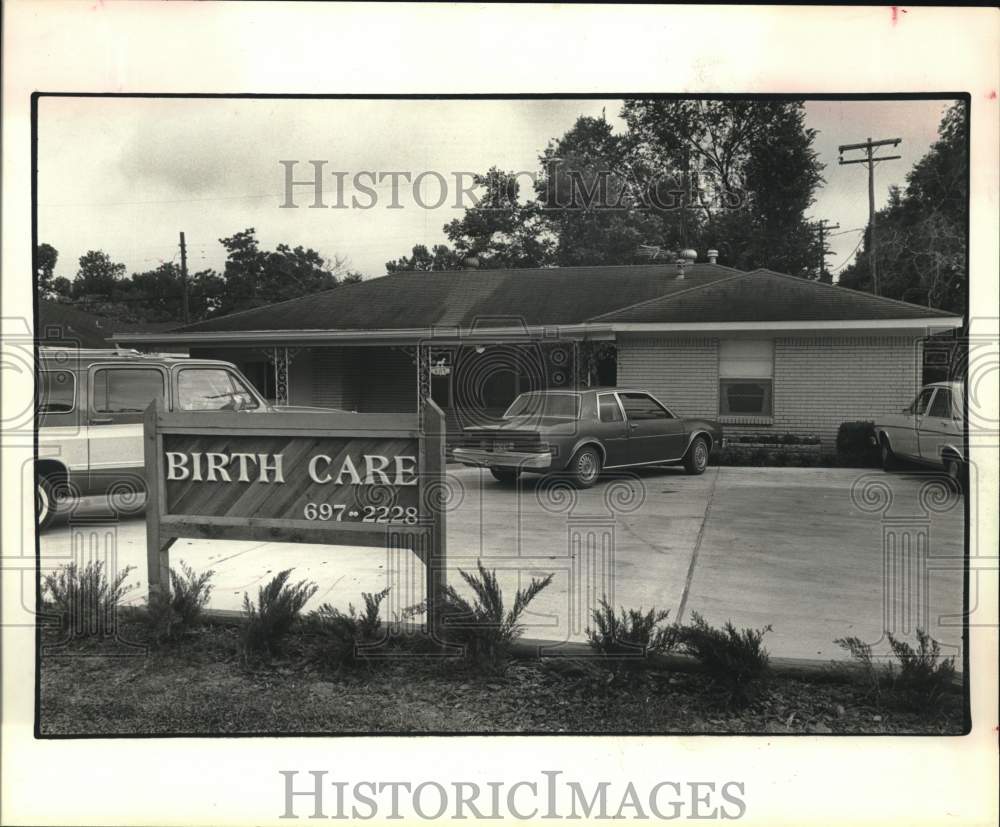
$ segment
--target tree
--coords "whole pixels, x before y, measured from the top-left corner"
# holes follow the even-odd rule
[[[34,268],[36,279],[36,288],[41,296],[46,297],[50,296],[55,292],[53,287],[54,271],[58,258],[58,252],[51,244],[43,243],[35,247]]]
[[[253,227],[219,240],[228,252],[224,273],[225,292],[218,312],[222,315],[331,289],[339,285],[341,276],[357,280],[360,275],[349,272],[347,259],[339,257],[329,261],[316,251],[310,248],[280,244],[272,251],[261,250]]]
[[[880,295],[963,313],[966,309],[967,267],[968,256],[966,231],[969,161],[965,141],[967,112],[964,104],[956,103],[945,112],[939,127],[939,138],[906,176],[906,189],[891,188],[888,204],[876,213],[876,236]],[[854,262],[840,274],[839,285],[873,291],[869,250],[866,243]]]
[[[476,205],[466,209],[463,218],[453,220],[444,227],[445,233],[453,245],[455,254],[463,260],[474,259],[484,268],[530,268],[546,265],[551,249],[551,241],[546,236],[541,210],[536,202],[521,203],[520,186],[516,174],[491,167],[485,175],[473,175],[473,183],[485,192]]]
[[[91,297],[95,300],[111,301],[119,284],[126,272],[126,265],[119,263],[113,262],[108,254],[101,251],[91,250],[80,257],[78,270],[73,289],[74,297]]]
[[[719,248],[726,264],[743,269],[765,267],[796,275],[809,275],[819,254],[818,243],[804,216],[822,179],[822,167],[812,146],[816,131],[806,128],[802,102],[633,99],[625,102],[622,113],[633,141],[632,154],[652,168],[686,179],[683,188],[686,200],[687,242],[695,248]]]
[[[459,270],[465,266],[461,257],[446,245],[442,244],[435,245],[430,251],[425,245],[417,244],[412,249],[411,257],[404,256],[392,261],[386,262],[386,271],[390,273],[402,271],[428,271]]]
[[[643,159],[631,154],[630,137],[615,135],[605,119],[581,117],[563,137],[550,143],[540,157],[541,170],[535,188],[547,230],[554,239],[552,261],[561,266],[634,263],[640,259],[639,248],[642,244],[678,245],[680,238],[680,218],[671,206],[675,193],[662,193],[663,185],[672,190],[676,188],[676,181],[666,175],[657,182]]]

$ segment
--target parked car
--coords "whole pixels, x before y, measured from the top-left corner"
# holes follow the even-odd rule
[[[942,468],[956,481],[963,482],[966,472],[963,420],[964,389],[961,382],[940,382],[924,386],[913,402],[897,414],[886,416],[875,424],[875,436],[879,446],[882,465],[887,471],[896,468],[900,459],[907,460]]]
[[[683,464],[690,474],[704,473],[712,448],[723,443],[721,425],[711,420],[681,418],[646,390],[625,388],[600,388],[577,391],[538,391],[519,394],[497,425],[464,428],[461,445],[453,450],[454,459],[463,464],[488,468],[497,480],[511,483],[522,472],[544,473],[565,472],[580,488],[593,485],[604,470],[643,466]]]
[[[40,350],[37,405],[38,452],[36,463],[36,496],[39,529],[46,527],[52,520],[57,499],[74,495],[105,494],[113,490],[140,490],[144,484],[143,413],[155,397],[169,410],[262,412],[271,409],[250,382],[231,363],[172,355],[145,355],[134,351],[47,347]]]

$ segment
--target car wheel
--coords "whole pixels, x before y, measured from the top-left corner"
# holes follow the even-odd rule
[[[501,483],[512,484],[516,481],[520,473],[519,469],[512,468],[491,466],[489,470],[494,478]]]
[[[45,529],[51,524],[55,514],[55,510],[56,498],[54,492],[54,487],[51,479],[47,477],[43,477],[38,481],[36,489],[36,504],[38,519],[38,528],[40,532]]]
[[[896,456],[890,446],[888,439],[883,437],[880,442],[880,459],[883,470],[888,471],[896,470],[899,464]]]
[[[945,469],[948,476],[955,484],[958,490],[964,492],[966,488],[966,469],[963,463],[956,457],[947,457],[945,460]]]
[[[702,437],[697,437],[692,443],[684,459],[684,465],[688,474],[699,475],[704,473],[708,466],[709,450],[707,441]]]
[[[602,461],[600,453],[596,448],[588,446],[580,449],[574,456],[567,468],[573,482],[578,488],[589,488],[597,482],[602,469]]]

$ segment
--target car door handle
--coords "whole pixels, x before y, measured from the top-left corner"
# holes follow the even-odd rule
[[[89,424],[92,425],[108,425],[113,424],[113,419],[110,417],[96,417],[90,419]]]
[[[630,433],[635,431],[638,430],[638,425],[634,423],[629,423],[628,426],[628,430]]]

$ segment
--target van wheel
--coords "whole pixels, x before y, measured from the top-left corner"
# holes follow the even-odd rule
[[[892,450],[887,437],[882,437],[880,444],[880,459],[883,470],[888,471],[892,471],[897,469],[899,465],[898,459]]]
[[[578,488],[589,488],[597,482],[602,469],[602,462],[600,453],[595,448],[587,446],[580,449],[574,456],[567,467],[572,481]]]
[[[39,531],[45,530],[52,522],[54,518],[56,501],[53,483],[50,477],[44,477],[38,480],[36,491],[36,503],[38,527]]]
[[[946,472],[949,478],[956,485],[958,492],[965,492],[967,483],[967,470],[964,464],[956,457],[946,457],[945,466]]]
[[[503,467],[491,466],[489,470],[494,478],[501,483],[510,484],[515,483],[520,473],[519,469]]]
[[[708,464],[709,450],[707,442],[703,437],[697,437],[690,446],[687,453],[684,458],[684,466],[688,474],[697,475],[703,474],[707,468]]]

